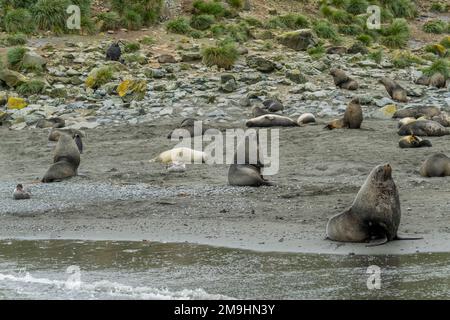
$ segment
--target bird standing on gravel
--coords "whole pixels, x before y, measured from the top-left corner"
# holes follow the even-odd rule
[[[15,200],[19,200],[30,199],[31,197],[31,193],[25,190],[24,189],[22,184],[18,184],[15,189],[13,195],[13,199]]]

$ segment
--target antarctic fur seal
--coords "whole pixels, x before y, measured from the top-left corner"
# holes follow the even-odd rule
[[[421,176],[426,177],[439,177],[450,176],[450,159],[445,154],[441,153],[436,153],[427,158],[422,165],[419,171]]]
[[[400,102],[407,102],[407,94],[406,90],[397,83],[394,81],[386,77],[385,77],[380,80],[380,81],[385,87],[386,90],[393,100]]]
[[[434,106],[419,106],[415,107],[409,107],[402,109],[399,110],[394,113],[393,118],[405,118],[409,117],[416,118],[416,119],[421,117],[424,116],[429,119],[430,119],[435,116],[439,116],[441,114],[441,110],[438,108]]]
[[[263,103],[264,109],[266,109],[270,112],[273,112],[282,111],[284,108],[281,102],[277,99],[266,99]]]
[[[108,48],[106,51],[106,60],[119,61],[123,61],[121,58],[121,53],[122,55],[121,49],[119,44],[120,42],[119,40],[118,42],[112,43]]]
[[[353,129],[359,129],[363,120],[363,116],[362,109],[359,103],[359,98],[354,98],[349,104],[346,109],[346,110],[342,119],[338,119],[334,120],[327,124],[326,128],[331,130],[334,129],[346,128]]]
[[[357,82],[353,79],[347,76],[343,70],[335,68],[334,68],[330,70],[330,75],[334,76],[333,77],[334,82],[337,87],[348,90],[357,90],[359,86]]]
[[[201,130],[195,130],[195,124],[198,120],[194,118],[186,118],[181,122],[180,126],[174,129],[168,134],[167,138],[171,140],[172,136],[176,136],[183,137],[183,133],[187,132],[185,130],[189,133],[189,137],[202,136],[208,129],[208,127],[203,125],[203,123],[201,120]]]
[[[414,135],[403,136],[399,141],[399,147],[402,148],[411,148],[428,147],[432,147],[431,141],[422,139],[421,138]]]
[[[53,160],[53,164],[48,170],[43,177],[42,182],[46,183],[51,182],[60,181],[64,179],[72,177],[77,175],[77,171],[80,164],[80,147],[76,141],[78,138],[81,142],[81,139],[79,135],[73,137],[66,134],[61,134],[58,140],[55,150]]]
[[[365,242],[376,239],[382,239],[378,242],[369,244],[369,246],[380,245],[393,240],[399,240],[407,238],[400,238],[397,233],[401,217],[401,209],[398,191],[396,186],[392,178],[392,167],[388,164],[376,166],[371,172],[357,194],[355,199],[351,207],[345,211],[330,218],[327,225],[326,230],[327,238],[334,241],[347,242]],[[411,239],[419,239],[417,238],[408,238]]]

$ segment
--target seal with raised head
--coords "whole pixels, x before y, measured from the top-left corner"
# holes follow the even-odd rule
[[[437,153],[432,155],[425,160],[421,167],[419,171],[421,176],[426,177],[439,177],[450,176],[450,158],[445,155],[446,154],[441,153]]]
[[[112,43],[108,48],[106,51],[106,60],[119,61],[121,61],[121,53],[122,55],[121,49],[119,44],[120,42],[119,40],[118,42]]]
[[[312,123],[316,123],[316,119],[314,115],[311,113],[303,113],[305,114],[301,114],[297,120],[297,122],[299,126]]]
[[[378,241],[368,246],[380,245],[393,240],[400,240],[405,238],[401,238],[397,235],[401,217],[401,209],[398,191],[392,177],[392,167],[388,164],[376,166],[371,172],[357,194],[355,199],[350,208],[345,211],[330,218],[327,225],[326,230],[327,238],[334,241],[347,242],[366,242],[377,239]],[[408,238],[409,239],[421,239],[419,238]]]
[[[251,110],[253,118],[255,118],[259,117],[263,115],[269,114],[271,113],[267,111],[262,109],[261,107],[257,106],[253,106]]]
[[[15,189],[13,193],[13,199],[16,200],[21,200],[30,199],[31,197],[31,193],[24,189],[24,188],[22,184],[18,184]]]
[[[72,129],[62,129],[52,128],[49,134],[48,139],[50,141],[52,141],[57,142],[62,134],[65,134],[74,137],[77,135],[80,137],[84,137],[84,135],[80,130]]]
[[[263,103],[264,109],[266,109],[270,112],[275,112],[282,111],[284,108],[282,103],[277,99],[266,99]]]
[[[418,120],[411,122],[401,126],[397,133],[401,136],[411,135],[420,136],[442,136],[450,134],[449,128],[446,128],[439,123],[435,121],[429,120]]]
[[[59,138],[54,153],[53,164],[48,170],[41,181],[45,183],[51,182],[60,181],[64,179],[72,177],[77,175],[77,171],[80,164],[80,149],[79,145],[76,141],[77,139],[81,140],[80,136],[75,136],[73,137],[66,134],[62,134]]]
[[[277,126],[284,127],[298,126],[297,122],[287,117],[274,114],[268,114],[253,118],[247,121],[246,124],[247,127],[273,127]]]
[[[397,83],[394,81],[386,77],[385,77],[380,80],[380,81],[385,87],[386,90],[393,100],[401,102],[407,102],[407,94],[406,90]]]
[[[399,141],[399,147],[402,148],[411,148],[428,147],[432,147],[431,141],[422,139],[421,138],[414,135],[410,135],[408,136],[402,137]]]
[[[326,128],[331,130],[334,129],[346,128],[353,129],[359,129],[363,120],[363,116],[362,109],[359,102],[359,98],[354,98],[349,104],[346,109],[346,110],[342,119],[338,119],[334,120],[327,124]]]
[[[359,86],[357,82],[353,79],[346,75],[346,74],[343,70],[335,68],[334,68],[330,70],[330,75],[334,76],[333,77],[334,82],[337,87],[348,90],[357,90]]]
[[[262,159],[260,159],[259,148],[259,138],[258,133],[250,133],[237,147],[234,157],[234,163],[230,165],[228,173],[228,181],[231,186],[246,186],[257,187],[265,185],[269,186],[273,184],[265,179],[262,175],[261,170],[264,166]]]

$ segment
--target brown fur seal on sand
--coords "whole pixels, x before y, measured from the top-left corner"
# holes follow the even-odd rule
[[[357,90],[359,86],[357,82],[353,79],[347,76],[343,70],[334,68],[330,70],[330,75],[334,76],[333,77],[334,82],[337,87],[348,90]]]
[[[401,217],[401,209],[398,191],[396,186],[392,178],[392,167],[388,164],[376,166],[371,172],[363,185],[360,189],[351,207],[344,212],[336,215],[329,219],[326,229],[327,238],[334,241],[349,242],[366,242],[375,239],[382,239],[378,242],[368,246],[384,244],[389,241],[402,239],[397,234],[398,229]]]
[[[332,130],[333,129],[345,128],[354,129],[359,129],[363,120],[363,116],[362,109],[359,103],[359,99],[356,98],[351,101],[347,107],[343,117],[341,120],[334,120],[328,124],[325,128]]]
[[[402,148],[411,148],[428,147],[432,147],[431,141],[422,139],[421,138],[414,135],[410,135],[408,136],[402,137],[399,141],[399,147]]]
[[[270,114],[276,114],[265,110],[258,106],[255,106],[251,108],[253,118],[255,118],[259,117],[263,115]]]
[[[79,130],[73,129],[62,129],[52,128],[52,129],[49,134],[48,139],[50,141],[52,141],[57,142],[62,134],[66,134],[73,137],[76,135],[83,137],[85,136],[84,133]]]
[[[272,127],[276,126],[285,127],[298,126],[297,122],[287,117],[282,116],[274,114],[267,114],[249,120],[246,122],[246,126],[249,127]]]
[[[430,120],[418,120],[401,126],[397,133],[401,136],[411,135],[422,136],[442,136],[450,134],[449,129],[444,127],[437,122]]]
[[[393,100],[401,102],[407,102],[407,94],[406,90],[394,81],[388,78],[384,77],[380,81],[385,87],[386,90],[389,94]]]
[[[57,117],[54,118],[44,119],[37,120],[39,121],[36,124],[36,128],[63,128],[65,125],[65,120],[61,118]]]
[[[440,115],[441,113],[440,109],[434,106],[420,106],[416,107],[409,107],[399,110],[394,113],[393,118],[404,118],[409,117],[416,118],[416,119],[421,117],[424,116],[429,119],[433,118],[432,117]]]
[[[446,155],[441,153],[437,153],[427,158],[420,168],[420,175],[424,177],[439,177],[450,176],[450,159]]]
[[[55,149],[53,161],[53,165],[47,171],[42,180],[45,183],[58,181],[78,175],[77,174],[77,170],[79,166],[80,162],[80,150],[78,145],[75,139],[79,139],[81,140],[80,136],[73,137],[66,134],[61,134]]]

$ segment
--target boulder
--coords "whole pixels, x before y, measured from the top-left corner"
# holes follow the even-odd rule
[[[0,70],[0,80],[1,80],[7,84],[8,86],[12,88],[17,86],[27,81],[29,79],[23,75],[18,72],[11,70],[7,69],[4,69]]]
[[[278,42],[283,45],[294,50],[299,51],[306,51],[310,47],[312,47],[318,44],[318,39],[313,30],[309,29],[302,29],[296,31],[288,32],[283,34],[278,37]]]
[[[274,71],[276,66],[273,62],[269,60],[259,56],[248,56],[246,60],[248,66],[257,70],[264,73],[269,73]]]

